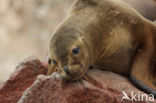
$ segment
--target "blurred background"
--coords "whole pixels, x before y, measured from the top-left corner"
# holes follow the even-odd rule
[[[33,55],[41,59],[44,57],[48,49],[48,44],[50,36],[53,31],[61,21],[65,18],[66,14],[74,1],[75,0],[0,0],[0,82],[6,80],[11,72],[13,71],[18,64],[20,62],[25,58]]]

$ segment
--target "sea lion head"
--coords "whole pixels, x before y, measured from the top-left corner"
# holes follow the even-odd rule
[[[57,67],[57,71],[61,76],[62,77],[67,80],[77,80],[83,77],[86,71],[89,66],[89,62],[90,60],[89,55],[89,50],[85,42],[83,37],[81,37],[81,34],[75,30],[73,29],[67,29],[63,30],[59,30],[59,32],[54,33],[50,41],[49,48],[50,58],[52,62],[50,65],[50,67],[55,65]]]

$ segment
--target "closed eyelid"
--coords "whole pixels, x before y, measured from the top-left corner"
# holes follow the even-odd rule
[[[58,64],[57,63],[55,59],[52,59],[54,65]]]
[[[49,56],[48,60],[48,64],[51,64],[51,58]]]

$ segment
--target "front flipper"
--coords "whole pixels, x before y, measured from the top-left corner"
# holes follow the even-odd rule
[[[146,36],[143,43],[142,44],[142,45],[137,51],[135,54],[134,59],[132,65],[130,77],[131,81],[140,89],[149,94],[154,94],[155,98],[156,96],[156,87],[155,83],[156,79],[155,73],[156,65],[156,60],[155,56],[156,52],[155,46],[156,48],[156,42],[155,38],[156,39],[153,35],[154,32],[150,33],[149,32]]]
[[[141,78],[137,79],[139,77],[131,75],[130,78],[133,83],[140,89],[149,94],[153,94],[155,98],[156,96],[156,89],[153,89],[156,88],[152,86],[154,85],[149,82],[148,84],[147,82],[143,80],[138,80]],[[150,87],[150,85],[151,85],[151,86]],[[154,88],[152,88],[152,87],[153,87]]]

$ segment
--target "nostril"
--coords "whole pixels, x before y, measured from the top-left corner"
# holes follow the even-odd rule
[[[68,69],[68,65],[67,65],[63,67],[64,71],[69,75],[70,75],[70,73]]]

